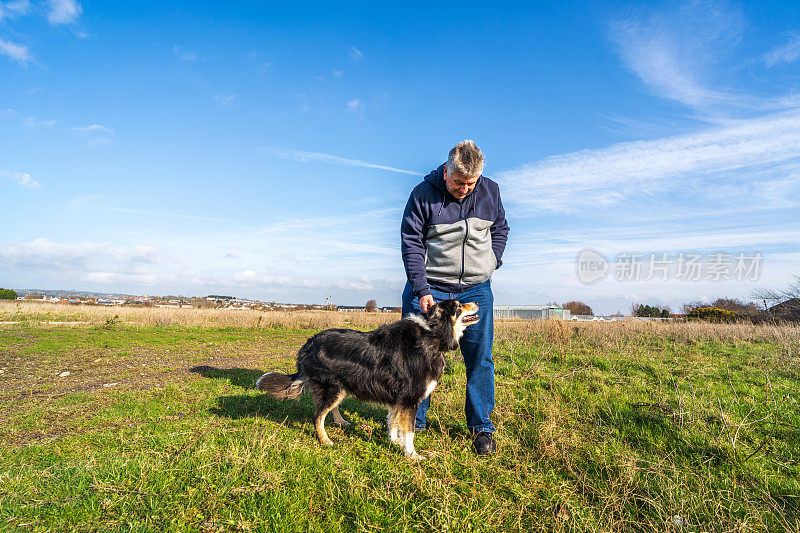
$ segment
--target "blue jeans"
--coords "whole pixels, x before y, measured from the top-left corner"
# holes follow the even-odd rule
[[[450,299],[456,299],[463,303],[473,302],[479,305],[479,322],[467,327],[460,341],[460,348],[465,361],[467,382],[466,391],[465,411],[468,429],[474,434],[482,432],[494,432],[495,428],[490,420],[490,414],[495,406],[494,389],[494,364],[492,358],[493,332],[493,294],[491,290],[491,279],[458,293],[449,293],[430,288],[435,302]],[[402,314],[421,313],[418,299],[414,297],[408,281],[403,291],[402,304]],[[430,396],[422,402],[417,411],[415,423],[417,427],[426,427],[426,416],[430,406]]]

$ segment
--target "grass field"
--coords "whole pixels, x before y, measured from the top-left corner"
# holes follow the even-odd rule
[[[532,531],[800,531],[800,327],[698,324],[497,322],[495,349],[497,396],[498,453],[485,459],[474,456],[464,420],[464,366],[455,352],[433,397],[429,431],[417,436],[417,450],[428,458],[420,464],[410,464],[385,436],[385,410],[347,399],[342,410],[352,428],[328,430],[337,446],[323,449],[315,442],[310,398],[280,403],[254,391],[251,383],[265,370],[293,369],[294,354],[307,337],[324,327],[341,326],[365,329],[398,316],[357,313],[262,313],[189,310],[129,310],[9,304],[0,307],[0,530],[49,531]]]

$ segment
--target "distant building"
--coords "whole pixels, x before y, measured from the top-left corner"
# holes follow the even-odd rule
[[[606,321],[608,322],[613,321],[617,321],[621,320],[621,317],[613,315],[571,315],[566,319],[576,321]]]
[[[493,315],[495,319],[548,319],[552,318],[567,319],[571,316],[570,311],[558,306],[550,305],[520,305],[516,306],[494,306],[494,313]]]

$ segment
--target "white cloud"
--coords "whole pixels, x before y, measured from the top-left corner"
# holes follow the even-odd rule
[[[338,70],[333,70],[335,71],[332,71],[333,76],[337,78],[342,78],[343,76],[343,72]]]
[[[33,61],[33,57],[26,46],[0,39],[0,54],[4,55],[16,61],[24,66]]]
[[[156,244],[144,243],[134,246],[118,246],[105,242],[58,242],[45,238],[38,238],[31,241],[16,241],[0,243],[0,265],[12,270],[32,273],[37,280],[50,280],[54,274],[57,279],[69,280],[70,284],[80,280],[102,283],[128,283],[145,284],[157,280],[152,268],[160,264],[162,255],[160,248]]]
[[[358,61],[362,60],[365,56],[364,55],[359,49],[354,46],[351,46],[348,52],[348,54],[353,60]]]
[[[87,147],[90,147],[110,144],[115,133],[113,129],[99,124],[92,124],[87,126],[73,127],[72,131],[79,136],[88,138]]]
[[[176,293],[189,289],[194,293],[213,293],[222,287],[241,295],[297,302],[318,302],[335,295],[334,301],[353,304],[375,297],[399,297],[402,284],[398,280],[402,273],[393,243],[399,209],[390,212],[376,211],[312,220],[286,220],[262,228],[210,231],[161,240],[158,244],[142,244],[135,246],[119,246],[106,242],[55,242],[49,239],[25,241],[0,242],[0,269],[14,274],[7,282],[13,286],[51,286],[76,287],[82,282],[107,286],[116,291]],[[366,274],[384,271],[396,280],[388,282]],[[208,254],[209,249],[220,250],[218,254]]]
[[[153,286],[158,280],[157,276],[150,274],[143,274],[120,272],[90,272],[85,275],[83,279],[89,282],[107,285],[118,286],[122,284],[128,285],[147,286]]]
[[[708,2],[688,2],[661,8],[640,8],[631,16],[614,20],[610,23],[611,38],[616,42],[625,65],[657,95],[684,105],[698,113],[698,118],[716,123],[728,114],[742,109],[763,111],[780,109],[782,104],[774,100],[765,100],[741,94],[733,89],[715,87],[716,72],[720,62],[740,43],[746,23],[740,10],[721,0]]]
[[[86,264],[90,259],[110,252],[112,248],[109,243],[77,242],[59,243],[48,239],[41,238],[26,242],[17,241],[1,243],[0,248],[0,262],[13,267],[46,267],[51,266],[58,269],[73,268]]]
[[[79,127],[74,127],[73,131],[82,135],[86,135],[96,133],[110,135],[114,135],[114,130],[105,126],[97,124],[93,124],[85,126]]]
[[[277,148],[265,148],[258,149],[259,152],[266,154],[294,160],[302,162],[313,162],[315,161],[332,164],[368,168],[372,168],[405,174],[420,176],[420,173],[388,166],[377,164],[355,159],[344,158],[329,154]]]
[[[366,107],[364,105],[358,98],[354,98],[347,103],[347,111],[351,113],[362,113]]]
[[[47,14],[47,18],[51,25],[67,24],[71,24],[75,22],[82,12],[82,8],[80,4],[74,0],[47,0],[49,10]]]
[[[177,45],[173,45],[173,53],[180,59],[186,61],[197,61],[198,57],[196,53],[190,50],[183,49]]]
[[[800,161],[800,112],[792,111],[754,119],[738,121],[703,131],[651,140],[620,143],[606,148],[580,151],[546,158],[497,175],[509,191],[510,203],[520,207],[522,212],[534,213],[542,211],[571,212],[591,207],[615,205],[636,197],[647,202],[646,196],[665,190],[690,190],[689,195],[698,195],[698,190],[690,189],[699,180],[700,194],[712,194],[719,186],[738,185],[784,184],[790,190],[800,184],[800,174],[797,166]]]
[[[11,108],[7,108],[7,109],[1,112],[0,113],[0,117],[6,118],[7,117],[18,114],[18,113],[15,109]]]
[[[71,208],[78,210],[92,209],[118,213],[142,216],[152,217],[182,219],[199,221],[218,222],[225,222],[224,219],[215,218],[186,214],[150,211],[146,210],[109,205],[105,205],[98,202],[103,200],[103,195],[93,195],[72,200],[69,204]]]
[[[337,289],[361,291],[368,291],[376,288],[368,276],[355,279],[340,278],[328,279],[308,278],[259,274],[252,270],[246,270],[235,274],[232,279],[241,286],[254,289],[272,288],[276,286],[284,288],[299,288],[308,289],[312,288]]]
[[[16,181],[22,188],[36,189],[41,188],[39,184],[31,178],[30,174],[22,172],[13,172],[5,170],[0,170],[0,176],[8,177]]]
[[[218,93],[213,95],[215,101],[222,106],[227,107],[236,99],[238,95],[233,93]]]
[[[769,67],[773,67],[781,63],[790,63],[796,61],[800,56],[800,33],[790,38],[789,42],[781,46],[775,48],[765,54],[764,59],[765,64]]]
[[[28,13],[30,9],[30,2],[27,0],[20,0],[16,1],[12,1],[3,3],[0,3],[0,23],[5,19],[10,19],[20,15],[24,15]]]
[[[35,117],[31,116],[23,120],[23,125],[33,130],[44,128],[49,128],[55,125],[56,120],[40,120]]]

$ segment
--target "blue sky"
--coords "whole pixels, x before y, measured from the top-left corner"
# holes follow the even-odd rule
[[[177,2],[149,4],[19,0],[0,3],[0,285],[17,288],[57,288],[149,294],[227,294],[279,301],[358,304],[375,297],[380,305],[399,305],[404,276],[399,249],[399,221],[407,196],[420,177],[443,162],[451,145],[471,137],[487,155],[486,175],[500,182],[511,230],[504,266],[492,277],[497,304],[534,304],[581,299],[600,312],[628,311],[632,302],[672,305],[719,296],[746,298],[753,289],[785,287],[800,270],[800,91],[800,6],[797,2],[529,3],[496,8],[483,2],[432,6],[428,3],[329,5]],[[686,280],[674,275],[620,281],[613,275],[621,254],[675,258],[682,254],[760,257],[758,276]],[[595,250],[609,261],[609,276],[592,284],[582,283],[575,268],[583,249]]]

